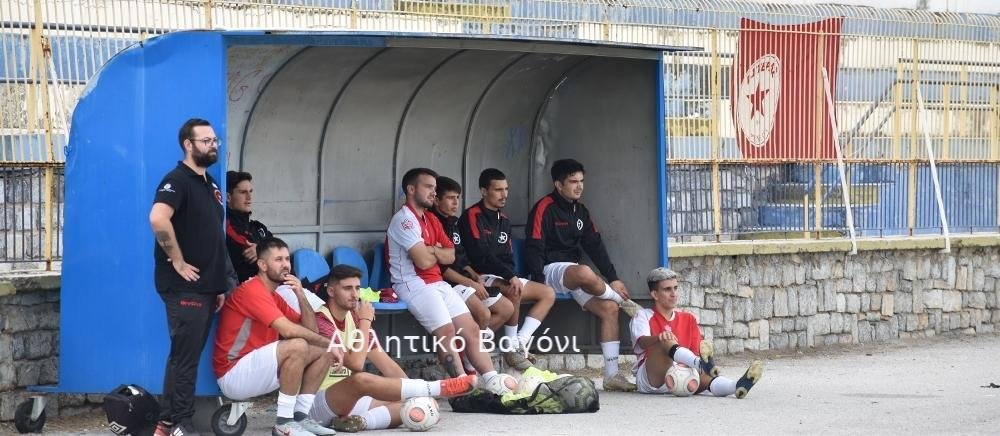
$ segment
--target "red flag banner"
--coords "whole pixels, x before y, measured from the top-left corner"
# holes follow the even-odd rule
[[[840,31],[843,19],[838,17],[811,23],[792,25],[773,25],[741,18],[737,53],[733,67],[731,92],[733,117],[737,142],[745,159],[776,159],[831,158],[835,156],[832,132],[825,98],[824,83],[821,68],[826,67],[830,78],[832,93],[835,99],[836,77],[840,44]]]

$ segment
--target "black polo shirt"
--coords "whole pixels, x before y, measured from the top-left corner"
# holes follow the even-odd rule
[[[224,210],[222,192],[214,179],[207,172],[203,178],[182,162],[178,162],[177,167],[168,173],[157,186],[154,203],[163,203],[172,207],[174,211],[171,221],[185,262],[199,269],[199,280],[190,283],[178,275],[161,247],[154,240],[155,284],[158,292],[193,292],[211,294],[218,294],[227,291],[227,267],[228,257],[224,229]]]

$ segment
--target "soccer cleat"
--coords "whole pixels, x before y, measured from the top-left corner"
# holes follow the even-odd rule
[[[643,308],[637,303],[630,299],[624,299],[620,305],[620,309],[624,312],[631,318],[635,317],[638,312]]]
[[[441,387],[441,391],[440,396],[444,398],[448,398],[460,396],[468,394],[475,388],[478,377],[475,375],[464,375],[462,376],[446,379],[440,381]]]
[[[316,421],[310,418],[305,418],[299,422],[300,426],[307,431],[315,435],[320,436],[327,436],[336,434],[335,430],[324,426],[320,424]]]
[[[524,371],[532,366],[531,362],[525,355],[522,348],[518,348],[517,350],[505,352],[502,353],[504,362],[509,366],[519,370],[520,371]]]
[[[344,418],[334,418],[331,426],[338,431],[352,433],[363,431],[367,428],[367,424],[365,418],[359,415],[351,415]]]
[[[171,436],[201,436],[198,432],[194,430],[193,424],[189,421],[182,421],[174,426],[172,430],[169,434]]]
[[[626,377],[619,373],[611,377],[605,377],[603,383],[603,391],[630,392],[636,391],[637,388],[635,384],[628,381]]]
[[[303,428],[300,422],[296,421],[289,421],[283,424],[276,424],[272,429],[271,436],[314,436],[314,434]]]
[[[162,421],[158,421],[154,430],[153,436],[170,436],[171,431],[173,426],[173,424]]]
[[[719,374],[719,369],[715,366],[714,359],[714,346],[712,342],[707,340],[702,340],[699,345],[700,359],[700,369],[702,373],[708,375],[713,378],[717,377]]]
[[[743,376],[737,381],[736,386],[737,386],[735,396],[739,399],[745,398],[750,389],[762,378],[763,370],[763,363],[759,360],[754,360]]]

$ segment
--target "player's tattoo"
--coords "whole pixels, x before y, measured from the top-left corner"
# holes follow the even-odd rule
[[[173,249],[173,246],[169,232],[161,230],[155,232],[155,236],[157,241],[161,247],[166,253],[170,253]]]

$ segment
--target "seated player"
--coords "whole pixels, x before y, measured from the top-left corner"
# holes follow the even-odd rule
[[[291,268],[289,249],[284,241],[273,237],[261,240],[256,247],[258,273],[253,279],[243,282],[226,300],[221,310],[214,346],[213,367],[219,387],[225,396],[235,400],[244,400],[278,390],[276,424],[272,429],[273,436],[302,436],[335,434],[333,430],[322,426],[308,416],[318,389],[332,363],[339,367],[343,354],[339,349],[329,349],[330,341],[318,333],[314,311],[304,295],[299,279],[289,273]],[[298,312],[289,307],[274,290],[281,284],[291,287],[298,300]]]
[[[706,390],[719,397],[734,395],[738,398],[744,398],[750,390],[762,377],[763,366],[761,361],[754,361],[741,378],[735,381],[719,375],[713,361],[714,349],[710,341],[703,341],[695,317],[689,313],[676,309],[678,283],[675,271],[662,267],[652,270],[647,278],[650,294],[655,301],[654,307],[650,309],[641,309],[631,321],[631,332],[638,361],[633,371],[636,376],[638,391],[642,393],[665,393],[669,391],[664,380],[671,365],[680,363],[700,371],[699,393]]]
[[[511,284],[505,288],[507,298],[515,302],[534,301],[522,325],[518,330],[519,304],[515,304],[513,316],[505,323],[505,336],[511,339],[515,350],[521,350],[521,356],[506,353],[504,357],[508,364],[522,370],[527,369],[527,349],[531,338],[554,304],[555,296],[553,288],[541,283],[518,277],[515,271],[511,222],[502,209],[506,205],[508,196],[508,183],[504,173],[492,167],[482,171],[479,178],[481,201],[466,210],[459,221],[459,227],[472,269],[482,274],[486,284],[492,284],[493,280],[502,278]]]
[[[331,369],[322,383],[310,413],[311,418],[320,423],[331,423],[337,431],[353,432],[397,427],[401,424],[400,409],[404,400],[414,397],[429,396],[446,398],[466,394],[472,391],[476,378],[474,374],[433,382],[407,378],[404,372],[380,346],[375,330],[371,327],[375,314],[371,303],[359,300],[361,271],[349,265],[336,265],[331,272],[324,297],[327,303],[317,313],[317,324],[320,334],[333,340],[336,345],[344,348],[343,366]],[[364,372],[365,362],[371,362],[382,376]]]
[[[228,171],[227,176],[226,240],[228,252],[239,281],[242,282],[256,275],[258,271],[256,263],[256,244],[265,238],[274,236],[262,223],[251,219],[253,190],[252,177],[248,172]]]
[[[440,264],[454,263],[454,244],[444,232],[442,225],[435,215],[429,212],[434,206],[437,173],[427,168],[413,168],[403,175],[401,186],[406,196],[406,202],[392,218],[388,226],[385,246],[393,288],[420,324],[435,337],[433,343],[440,362],[449,375],[456,377],[464,371],[459,352],[462,345],[471,364],[481,376],[479,382],[482,389],[501,395],[516,388],[516,381],[511,377],[498,374],[489,356],[480,345],[480,330],[461,298],[441,276]]]
[[[571,158],[554,161],[551,169],[554,191],[539,199],[529,213],[526,234],[524,261],[531,280],[542,282],[559,292],[569,293],[579,305],[600,319],[599,338],[605,363],[604,370],[604,390],[633,391],[637,388],[619,372],[620,333],[619,328],[619,308],[632,317],[641,307],[631,300],[627,289],[618,276],[595,224],[588,210],[580,201],[584,186],[584,166]],[[597,266],[604,278],[597,275],[589,266],[579,264],[582,256],[581,248]]]
[[[443,277],[460,294],[473,317],[481,329],[489,328],[495,330],[511,319],[515,311],[514,306],[511,301],[499,293],[497,288],[488,289],[480,276],[469,264],[458,227],[459,215],[462,189],[459,183],[449,177],[437,176],[435,207],[432,210],[442,224],[446,234],[451,237],[455,250],[455,260],[449,265],[440,265]]]

